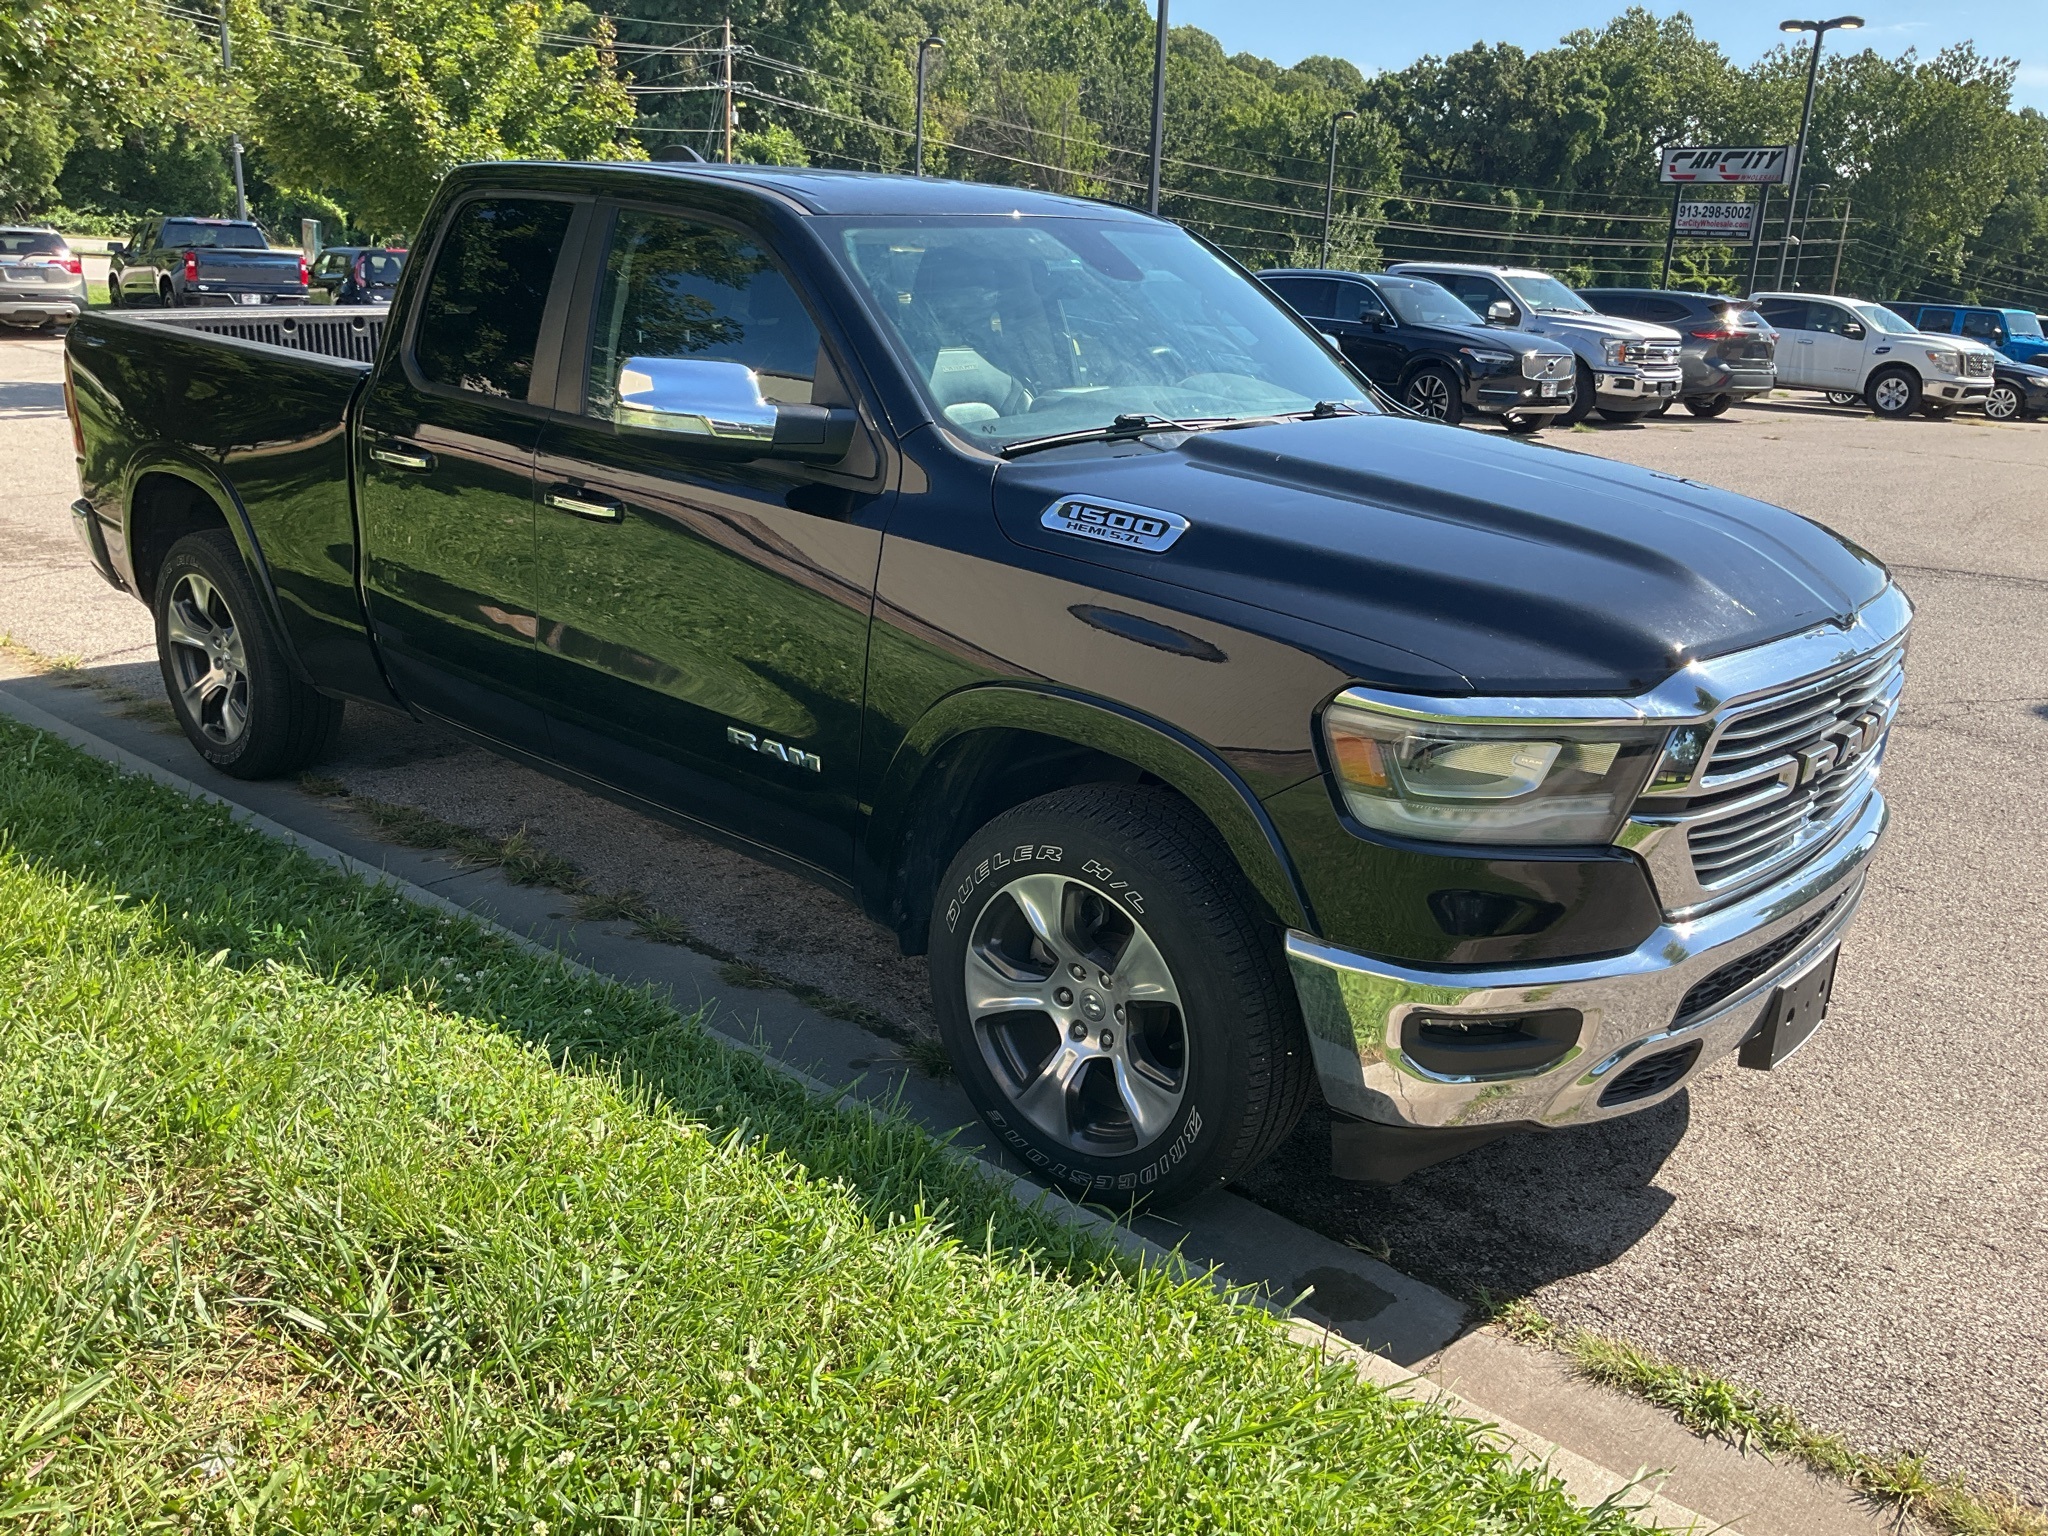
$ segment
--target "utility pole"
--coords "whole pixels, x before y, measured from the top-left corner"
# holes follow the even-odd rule
[[[1837,294],[1840,290],[1839,280],[1847,231],[1850,220],[1851,199],[1845,197],[1831,279],[1828,292]]]
[[[1798,196],[1817,81],[1817,74],[1824,37],[1829,30],[1856,30],[1864,25],[1863,19],[1852,14],[1828,20],[1787,20],[1780,23],[1780,30],[1788,32],[1812,32],[1814,36],[1800,128],[1794,156],[1786,209],[1786,221],[1780,249],[1777,284],[1783,290],[1792,236],[1794,215],[1797,210]]]
[[[1157,0],[1157,12],[1148,194],[1147,211],[1156,216],[1160,210],[1165,100],[1165,81],[1169,34],[1168,0]]]
[[[916,87],[913,176],[922,177],[925,173],[925,118],[928,59],[931,52],[943,47],[942,39],[935,34],[920,42],[916,65]]]
[[[1339,126],[1344,120],[1356,118],[1357,112],[1349,110],[1343,110],[1333,114],[1330,127],[1328,169],[1325,206],[1322,235],[1320,268],[1327,269],[1330,263]]]
[[[1811,185],[1807,190],[1806,201],[1799,218],[1799,232],[1796,243],[1799,248],[1793,259],[1792,276],[1792,291],[1800,291],[1803,272],[1804,248],[1812,210],[1812,204],[1818,192],[1826,187],[1824,183]]]
[[[733,14],[725,11],[725,46],[721,51],[725,60],[725,165],[733,164]]]
[[[1770,183],[1759,184],[1757,207],[1753,226],[1752,247],[1745,295],[1752,295],[1758,290],[1770,191]]]
[[[236,200],[236,217],[245,223],[249,218],[244,179],[242,148],[238,132],[231,132],[230,145]],[[223,74],[231,73],[232,68],[227,0],[219,0],[219,20]]]

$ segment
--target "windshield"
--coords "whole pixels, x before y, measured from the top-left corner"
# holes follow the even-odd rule
[[[1412,325],[1484,325],[1484,319],[1448,290],[1435,282],[1424,279],[1382,277],[1373,285],[1402,323]]]
[[[1886,334],[1910,335],[1915,333],[1915,328],[1900,316],[1892,311],[1879,305],[1858,301],[1845,301],[1851,309],[1873,329]]]
[[[1553,277],[1539,275],[1504,275],[1503,280],[1523,303],[1536,310],[1593,313],[1593,307],[1577,294]]]
[[[2009,332],[2012,336],[2043,337],[2043,332],[2037,316],[2025,311],[2006,309],[1999,312],[2004,318]]]
[[[267,242],[256,225],[244,223],[208,223],[185,220],[170,220],[165,223],[161,244],[167,248],[199,247],[205,248],[267,249]]]
[[[1321,400],[1355,401],[1361,386],[1268,294],[1176,227],[1109,220],[953,217],[891,223],[845,222],[838,245],[845,265],[868,294],[939,415],[961,433],[992,449],[1065,432],[1108,428],[1122,415],[1213,422],[1309,411]]]

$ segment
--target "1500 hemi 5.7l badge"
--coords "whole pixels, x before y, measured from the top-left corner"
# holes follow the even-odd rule
[[[1041,525],[1054,531],[1149,552],[1164,552],[1189,526],[1187,519],[1171,512],[1096,499],[1064,498],[1052,504],[1041,516]]]

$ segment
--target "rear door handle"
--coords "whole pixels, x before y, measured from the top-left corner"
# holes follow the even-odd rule
[[[431,470],[435,462],[432,454],[400,448],[373,446],[370,451],[370,456],[373,460],[398,468],[419,472]]]
[[[624,506],[616,501],[601,501],[589,499],[577,494],[572,494],[570,488],[558,488],[548,492],[544,498],[545,506],[594,521],[621,522],[624,516]]]

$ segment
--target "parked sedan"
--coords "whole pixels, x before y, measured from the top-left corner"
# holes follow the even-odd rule
[[[407,256],[404,248],[340,246],[325,248],[311,264],[310,292],[322,296],[327,303],[346,305],[390,303]]]
[[[87,289],[80,259],[56,231],[40,228],[0,225],[0,323],[24,329],[49,327],[63,331],[87,305]]]
[[[1546,338],[1492,327],[1447,289],[1427,279],[1337,271],[1274,269],[1260,274],[1262,280],[1299,313],[1336,340],[1347,359],[1378,386],[1412,412],[1456,426],[1468,412],[1498,417],[1511,432],[1532,433],[1572,408],[1576,359],[1570,347]]]
[[[1738,401],[1766,394],[1775,386],[1775,332],[1745,300],[1731,296],[1671,290],[1616,288],[1585,288],[1578,292],[1601,313],[1665,325],[1677,331],[1682,339],[1680,356],[1683,378],[1680,397],[1688,410],[1697,417],[1716,417]]]

